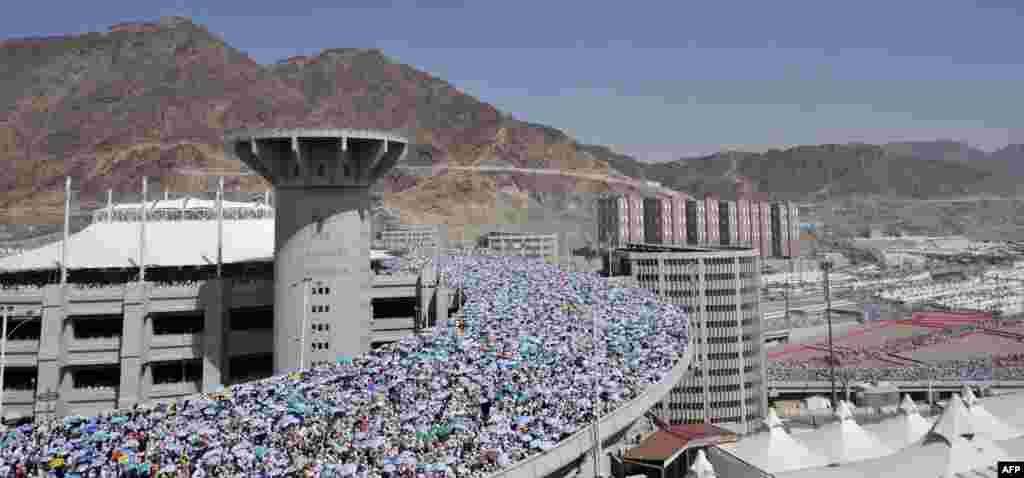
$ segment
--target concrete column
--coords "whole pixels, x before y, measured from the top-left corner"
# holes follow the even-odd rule
[[[759,365],[761,377],[761,387],[759,390],[761,397],[761,416],[767,416],[768,410],[768,387],[769,385],[767,373],[767,349],[764,345],[764,325],[760,307],[761,264],[759,259],[755,257],[752,264],[753,280],[752,284],[757,284],[758,288],[755,294],[754,316],[756,323],[757,344],[759,345]]]
[[[708,360],[708,338],[709,334],[708,327],[706,285],[706,260],[703,256],[698,259],[698,282],[699,292],[698,307],[699,321],[701,329],[701,343],[699,348],[702,373],[703,399],[704,423],[711,423],[710,396],[710,364]]]
[[[123,307],[123,321],[120,357],[120,381],[117,402],[118,408],[128,408],[140,402],[142,370],[143,363],[142,356],[143,325],[148,314],[148,293],[150,284],[144,282],[126,283]]]
[[[151,360],[151,348],[154,334],[153,319],[149,316],[148,309],[141,327],[141,332],[142,336],[140,353],[141,365],[141,374],[139,391],[139,401],[145,404],[149,400],[152,388],[152,371],[149,365]]]
[[[741,399],[740,405],[741,421],[745,433],[750,433],[750,427],[747,418],[747,407],[746,402],[747,396],[745,384],[746,374],[743,372],[745,365],[744,351],[746,342],[743,339],[744,328],[742,324],[743,317],[742,282],[741,277],[742,269],[742,265],[739,257],[734,257],[733,262],[734,283],[735,291],[735,307],[737,342],[737,350],[739,354],[738,359],[740,372],[739,381],[739,387]]]
[[[445,328],[448,316],[448,305],[449,297],[448,299],[449,290],[444,287],[437,286],[434,290],[435,292],[435,327]]]
[[[226,368],[227,361],[224,351],[224,337],[226,326],[227,305],[225,303],[225,288],[230,287],[226,280],[220,279],[213,279],[206,282],[200,290],[200,299],[204,312],[204,325],[202,337],[202,389],[205,393],[214,391],[222,385],[227,375]]]
[[[331,295],[315,296],[320,305],[328,305],[331,311],[346,311],[330,315],[331,335],[329,354],[333,357],[341,355],[356,356],[369,351],[372,335],[369,311],[372,276],[369,265],[369,199],[365,188],[332,188],[318,189],[279,189],[276,227],[274,350],[274,372],[281,373],[298,369],[300,341],[296,340],[309,324],[303,324],[303,297],[310,285],[300,283],[307,279],[331,288]],[[305,345],[306,366],[315,354],[308,339]],[[311,314],[308,303],[305,313]]]
[[[667,302],[666,299],[667,296],[665,288],[665,272],[666,274],[665,265],[664,254],[659,254],[657,261],[658,283],[658,296],[662,302]]]
[[[66,315],[66,286],[52,284],[44,287],[37,374],[37,398],[35,404],[35,414],[38,419],[44,419],[63,414],[65,400],[61,392],[62,374],[65,345],[63,338]]]

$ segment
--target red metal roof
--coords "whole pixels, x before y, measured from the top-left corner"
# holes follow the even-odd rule
[[[731,431],[709,424],[689,424],[672,426],[668,431],[660,430],[647,437],[638,446],[626,451],[624,455],[626,459],[646,461],[664,462],[683,449],[694,446],[698,447],[722,443],[731,443],[737,441],[737,435]]]

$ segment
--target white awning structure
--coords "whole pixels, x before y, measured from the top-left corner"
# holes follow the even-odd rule
[[[1022,431],[1006,424],[991,414],[977,398],[974,394],[970,387],[965,385],[963,388],[963,399],[964,403],[967,407],[967,411],[971,419],[971,424],[975,433],[982,434],[993,441],[1006,440],[1024,435]]]
[[[215,265],[217,260],[217,222],[213,220],[200,221],[154,221],[146,223],[146,267],[165,267]],[[138,268],[140,222],[105,222],[92,224],[70,238],[68,269]],[[274,219],[269,219],[223,220],[223,263],[274,260]],[[56,269],[60,267],[62,240],[18,255],[0,258],[0,272],[9,272]],[[370,250],[370,260],[379,260],[395,257],[382,250]]]
[[[214,210],[217,206],[216,200],[188,197],[174,199],[146,201],[147,211],[156,210]],[[270,208],[268,205],[256,202],[249,202],[229,201],[225,200],[222,205],[226,209],[257,209]],[[143,203],[121,203],[112,206],[113,210],[118,211],[130,211],[140,209]]]
[[[694,462],[686,476],[686,478],[716,478],[717,476],[713,467],[707,458],[703,450],[698,450]]]
[[[805,470],[777,475],[777,478],[893,478],[926,477],[957,478],[963,476],[981,477],[996,476],[994,465],[999,461],[1015,459],[1005,450],[983,435],[976,435],[971,427],[969,414],[960,396],[956,394],[948,403],[947,407],[929,432],[917,443],[889,456],[840,466]]]
[[[217,264],[217,221],[155,221],[146,223],[146,267],[191,266]],[[94,223],[69,238],[68,269],[138,268],[140,228],[140,222]],[[223,263],[272,260],[274,251],[274,221],[266,219],[223,220]],[[0,259],[0,272],[59,269],[63,240],[21,254]]]
[[[893,450],[887,446],[878,438],[858,425],[854,419],[850,406],[846,401],[840,401],[836,410],[837,422],[830,423],[817,430],[801,435],[801,440],[805,441],[810,449],[827,458],[830,463],[846,463],[875,458],[891,454]]]
[[[898,450],[914,444],[924,437],[932,426],[931,422],[922,417],[918,412],[917,407],[907,394],[903,399],[899,407],[900,416],[893,419],[886,420],[876,424],[864,426],[865,429],[879,437],[882,442],[894,450]]]
[[[768,431],[743,438],[728,451],[749,463],[769,473],[774,473],[827,466],[830,461],[824,457],[813,452],[786,432],[781,421],[773,408],[769,408],[768,415],[764,422],[768,427]]]
[[[804,399],[805,408],[810,411],[814,411],[831,409],[832,405],[830,401],[826,398],[819,395],[815,395]]]
[[[371,249],[370,254],[370,260],[383,260],[388,259],[395,258],[395,256],[388,254],[386,250]]]

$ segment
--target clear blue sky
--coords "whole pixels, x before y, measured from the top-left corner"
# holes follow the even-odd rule
[[[519,0],[498,2],[347,0],[285,1],[95,0],[90,2],[39,0],[6,4],[0,23],[3,36],[16,37],[104,30],[120,21],[155,19],[163,15],[188,15],[262,63],[336,47],[377,47],[393,58],[429,72],[519,118],[558,127],[583,141],[606,144],[647,159],[663,159],[727,148],[744,149],[850,141],[877,142],[942,138],[964,140],[988,150],[1024,140],[1024,0],[856,0],[783,0],[779,1],[679,0],[658,2],[546,1]]]

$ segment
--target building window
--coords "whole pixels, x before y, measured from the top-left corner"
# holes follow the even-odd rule
[[[12,319],[9,319],[9,331],[8,340],[39,340],[41,333],[41,319]]]
[[[195,314],[162,314],[151,316],[154,335],[177,335],[201,333],[203,331],[205,319],[200,312]]]
[[[106,365],[102,366],[91,366],[78,368],[72,372],[72,380],[74,388],[78,389],[89,388],[108,388],[115,389],[119,386],[120,380],[120,366],[116,365]]]
[[[104,338],[113,339],[122,336],[123,317],[119,316],[110,315],[112,316],[82,316],[73,318],[73,336],[77,339],[99,339]]]
[[[202,378],[202,362],[199,360],[186,360],[184,361],[158,362],[150,364],[153,384],[157,385],[162,384],[189,382],[201,382]]]
[[[257,354],[231,357],[229,360],[229,366],[230,380],[236,383],[268,377],[273,374],[273,353]]]
[[[4,390],[35,391],[36,389],[37,368],[33,367],[7,367],[5,370]]]
[[[254,307],[252,308],[246,308],[234,309],[230,311],[230,325],[232,331],[246,330],[273,329],[273,307]]]

